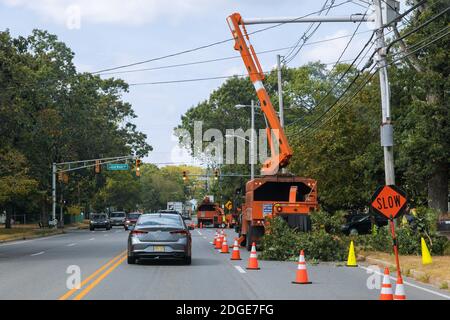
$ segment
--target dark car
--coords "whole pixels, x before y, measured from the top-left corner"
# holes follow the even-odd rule
[[[347,218],[347,223],[342,226],[341,230],[344,234],[349,235],[369,234],[372,229],[372,225],[374,224],[380,227],[387,225],[388,219],[383,217],[379,215],[374,215],[374,216],[367,214],[358,214],[356,215],[352,215]]]
[[[110,231],[111,227],[110,221],[107,214],[105,213],[97,213],[95,214],[91,214],[90,221],[90,230],[93,231],[98,228],[103,228]]]
[[[119,211],[115,212],[111,212],[110,214],[110,218],[111,226],[124,226],[125,224],[126,217],[126,213],[122,211]]]
[[[131,213],[127,214],[124,225],[124,229],[127,230],[128,230],[133,227],[136,223],[138,219],[142,214],[138,212],[133,212],[135,213]]]
[[[140,216],[134,228],[130,233],[128,240],[128,264],[135,264],[138,259],[155,259],[159,260],[168,259],[175,259],[183,261],[189,266],[191,263],[191,252],[192,240],[190,232],[180,215],[161,213],[155,213],[153,214],[144,214]]]

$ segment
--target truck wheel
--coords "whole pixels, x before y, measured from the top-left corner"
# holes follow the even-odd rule
[[[247,251],[249,251],[250,253],[252,246],[252,235],[253,227],[251,226],[249,226],[247,231],[246,238],[246,245]]]

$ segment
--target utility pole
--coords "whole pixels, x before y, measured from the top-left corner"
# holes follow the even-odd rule
[[[393,150],[394,143],[393,136],[393,127],[391,119],[390,93],[390,89],[387,69],[386,50],[386,45],[384,35],[384,25],[381,0],[374,0],[375,11],[376,13],[377,61],[379,72],[381,96],[382,112],[381,137],[381,145],[384,150],[385,178],[385,185],[395,185],[394,155]]]
[[[278,82],[278,86],[279,106],[279,115],[281,127],[284,128],[284,104],[283,97],[282,78],[282,73],[281,56],[277,54],[277,66]]]
[[[56,163],[53,163],[52,168],[52,221],[55,221],[56,217],[56,174],[57,168]]]
[[[251,173],[251,180],[254,180],[255,176],[255,135],[255,103],[253,99],[251,102],[251,134],[250,153]]]

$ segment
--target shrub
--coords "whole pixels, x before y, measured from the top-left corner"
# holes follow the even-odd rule
[[[281,261],[298,258],[300,250],[304,250],[306,258],[323,261],[340,261],[344,260],[347,253],[347,243],[342,238],[328,233],[324,230],[318,230],[306,233],[302,232],[298,232],[290,228],[284,220],[279,218],[274,218],[271,222],[265,235],[262,240],[262,247],[263,251],[261,255],[261,259],[272,260],[281,260]]]
[[[346,212],[344,211],[338,211],[333,214],[323,211],[319,211],[311,214],[312,230],[315,231],[324,230],[331,234],[341,234],[341,226],[346,222],[345,218]]]

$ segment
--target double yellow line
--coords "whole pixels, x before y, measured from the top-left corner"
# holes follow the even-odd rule
[[[81,292],[76,295],[72,300],[80,300],[90,292],[94,288],[115,269],[127,258],[127,251],[125,250],[115,257],[110,260],[84,280],[81,283],[79,289],[71,289],[57,300],[68,300],[75,293],[81,290]],[[92,279],[96,279],[88,285],[87,285]]]

